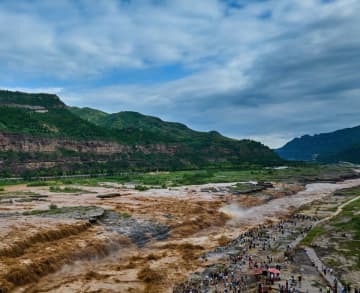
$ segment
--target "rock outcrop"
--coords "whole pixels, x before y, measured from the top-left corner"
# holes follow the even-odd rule
[[[35,153],[50,153],[58,151],[60,149],[80,153],[89,153],[105,155],[109,155],[119,153],[126,153],[141,152],[145,154],[156,153],[173,154],[177,151],[178,145],[153,144],[149,145],[126,145],[108,141],[100,141],[96,140],[80,141],[65,139],[59,139],[24,135],[20,134],[0,133],[0,152],[9,151]]]

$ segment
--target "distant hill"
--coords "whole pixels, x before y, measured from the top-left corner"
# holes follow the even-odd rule
[[[19,92],[0,91],[0,176],[10,176],[23,173],[41,175],[79,173],[112,173],[124,170],[168,170],[193,169],[213,167],[220,168],[237,167],[247,164],[271,165],[283,162],[272,150],[258,142],[247,140],[236,140],[224,137],[215,131],[207,132],[200,132],[192,130],[181,123],[165,122],[158,118],[144,115],[133,112],[122,112],[115,114],[109,114],[89,108],[81,108],[67,107],[57,95],[45,94],[31,94]]]
[[[335,154],[319,156],[318,161],[331,163],[334,162],[350,162],[356,164],[360,164],[360,145],[355,145],[343,151],[342,151]]]
[[[42,93],[32,94],[16,91],[12,91],[0,90],[0,106],[8,105],[9,106],[15,105],[32,106],[39,106],[44,107],[48,109],[59,108],[65,108],[66,106],[60,99],[59,97],[53,94],[46,94]]]
[[[164,142],[192,142],[196,139],[210,138],[215,141],[217,140],[231,142],[235,142],[236,140],[224,137],[215,131],[205,132],[194,131],[183,124],[174,122],[166,122],[157,117],[149,116],[137,112],[127,111],[112,114],[108,114],[98,110],[89,108],[81,108],[71,107],[69,110],[83,119],[102,127],[109,129],[125,130],[132,129],[142,132],[149,132],[157,138]]]
[[[74,114],[85,120],[86,120],[97,125],[101,125],[104,118],[106,118],[109,114],[106,113],[102,111],[86,107],[82,108],[74,107],[68,107],[69,110]]]
[[[328,133],[324,133],[311,136],[307,135],[292,140],[286,144],[281,148],[277,149],[276,151],[282,158],[290,160],[300,160],[309,161],[313,160],[318,161],[324,161],[328,162],[343,161],[355,162],[359,156],[356,150],[359,150],[360,140],[360,126],[343,129]]]

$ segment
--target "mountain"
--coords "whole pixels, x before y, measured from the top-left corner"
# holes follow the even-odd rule
[[[311,136],[307,135],[292,140],[280,148],[275,151],[284,159],[291,160],[301,160],[308,161],[312,160],[329,162],[344,161],[354,162],[359,156],[356,150],[359,150],[360,140],[360,126],[343,129],[328,133],[324,133]]]
[[[343,151],[342,151],[335,154],[320,156],[318,160],[322,162],[332,163],[333,162],[350,162],[356,164],[360,164],[360,145],[355,145]]]
[[[195,131],[180,123],[164,121],[157,117],[149,116],[137,112],[125,111],[112,114],[108,114],[98,110],[89,108],[82,108],[70,107],[70,111],[77,115],[81,118],[102,127],[109,129],[125,130],[128,129],[135,129],[141,132],[148,132],[155,136],[163,142],[192,142],[197,139],[205,139],[210,137],[214,141],[218,140],[221,141],[234,142],[234,140],[220,135],[217,131],[203,132]]]
[[[33,94],[5,91],[0,91],[0,176],[12,176],[22,174],[23,176],[68,174],[79,173],[111,173],[129,170],[143,171],[152,170],[169,170],[192,169],[214,167],[219,168],[238,167],[245,164],[254,164],[271,165],[283,162],[273,151],[260,143],[249,140],[236,140],[225,137],[214,131],[210,132],[200,132],[192,130],[180,123],[165,122],[158,118],[144,115],[133,112],[122,112],[115,114],[108,114],[101,111],[88,108],[76,108],[65,105],[58,96],[49,94]]]
[[[110,114],[108,114],[102,111],[86,107],[82,108],[74,107],[68,107],[69,110],[74,114],[82,118],[83,119],[93,123],[97,125],[102,124],[102,122],[100,122]]]

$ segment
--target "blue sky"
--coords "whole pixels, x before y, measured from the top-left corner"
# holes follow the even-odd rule
[[[165,120],[182,122],[197,130],[217,130],[226,135],[238,138],[253,138],[273,147],[278,147],[293,137],[359,125],[360,87],[360,0],[350,0],[152,0],[44,1],[0,0],[0,88],[56,93],[69,105],[94,107],[109,112],[131,110],[161,117]]]

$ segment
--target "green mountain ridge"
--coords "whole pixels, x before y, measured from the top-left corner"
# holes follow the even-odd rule
[[[318,159],[319,161],[328,163],[339,162],[348,162],[356,164],[360,164],[360,145],[354,145],[349,148],[339,152],[338,153],[329,155],[321,156]]]
[[[66,106],[60,99],[57,95],[52,94],[40,93],[27,93],[16,91],[0,90],[0,106],[16,104],[20,105],[39,106],[44,107],[48,109],[59,108],[65,108]]]
[[[277,149],[276,151],[283,159],[292,160],[317,161],[324,162],[333,162],[342,161],[355,162],[359,161],[359,153],[358,153],[360,142],[360,126],[342,129],[332,132],[319,134],[311,136],[309,135],[305,135],[299,138],[295,138],[286,144],[281,148]]]
[[[193,130],[181,123],[164,121],[157,117],[145,115],[137,112],[129,111],[124,111],[112,114],[108,114],[99,110],[86,107],[82,108],[70,107],[69,110],[83,119],[102,127],[109,129],[116,129],[121,130],[132,129],[136,129],[142,132],[150,132],[156,135],[160,135],[164,137],[166,142],[178,142],[191,141],[196,137],[200,138],[201,137],[211,136],[212,139],[219,139],[221,140],[236,141],[233,139],[225,137],[215,131],[203,132]]]
[[[52,174],[100,172],[112,173],[124,170],[153,170],[196,169],[206,167],[230,168],[248,164],[274,165],[283,162],[272,150],[258,142],[247,140],[236,140],[224,137],[215,131],[207,132],[201,132],[195,131],[180,123],[165,122],[158,118],[128,111],[112,114],[89,108],[83,108],[67,107],[57,95],[41,94],[32,94],[4,91],[0,91],[0,170],[3,174],[12,175],[27,171],[41,170],[42,174],[48,174],[50,167]]]
[[[99,126],[112,130],[143,133],[142,137],[147,138],[145,141],[154,143],[175,144],[181,144],[184,148],[184,152],[188,155],[197,153],[212,156],[216,156],[216,151],[227,153],[235,158],[248,162],[265,163],[281,162],[269,152],[270,149],[258,142],[247,140],[237,140],[225,137],[215,131],[205,132],[194,131],[183,124],[174,122],[166,122],[157,117],[149,116],[137,112],[127,111],[111,114],[106,113],[95,109],[70,107],[69,110],[80,117]]]

